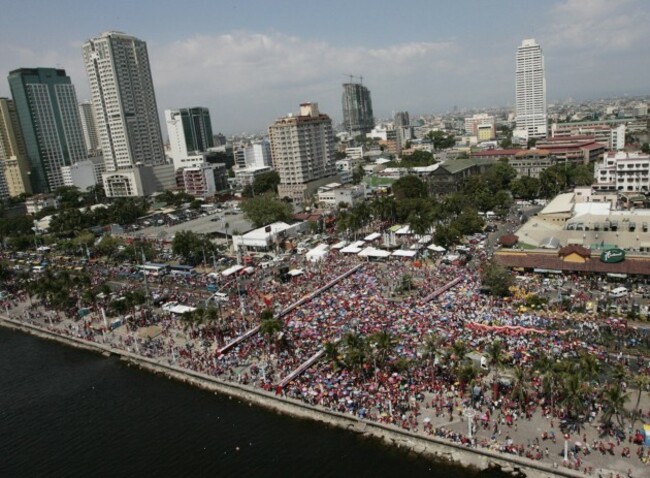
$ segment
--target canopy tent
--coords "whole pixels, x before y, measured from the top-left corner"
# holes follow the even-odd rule
[[[188,312],[192,312],[197,309],[194,307],[184,305],[174,302],[170,302],[163,305],[162,309],[171,313],[181,315]]]
[[[406,225],[401,227],[395,231],[395,234],[402,235],[412,234],[411,233],[411,229],[409,225]]]
[[[290,269],[287,274],[292,277],[293,277],[304,274],[304,271],[301,269]]]
[[[427,247],[427,249],[428,249],[435,252],[445,252],[446,250],[445,248],[434,244],[432,244]]]
[[[421,244],[426,244],[432,240],[432,236],[429,234],[424,234],[426,235],[419,236],[418,243]]]
[[[236,273],[244,269],[244,266],[238,265],[234,265],[222,271],[222,275],[226,277]]]
[[[415,257],[417,253],[417,251],[409,250],[397,250],[392,253],[393,256],[404,257]]]
[[[308,260],[312,262],[316,262],[324,259],[328,252],[329,248],[328,244],[321,244],[307,252],[305,256]]]
[[[339,250],[343,248],[347,245],[347,241],[343,240],[331,246],[331,249]]]
[[[364,241],[373,241],[380,238],[382,234],[375,232],[368,235],[364,238]]]
[[[364,245],[364,241],[357,241],[340,250],[340,252],[344,253],[348,253],[357,254],[361,252]]]
[[[559,239],[555,237],[551,236],[550,237],[546,237],[540,242],[539,246],[540,248],[553,249],[557,249],[561,246]]]
[[[368,247],[360,251],[358,255],[362,257],[366,257],[385,258],[390,257],[391,253],[387,251],[378,249],[372,247]]]
[[[413,243],[409,248],[410,250],[414,250],[416,251],[422,249],[424,247],[423,245],[418,243]]]

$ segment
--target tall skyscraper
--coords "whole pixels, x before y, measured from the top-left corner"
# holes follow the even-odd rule
[[[366,87],[359,83],[347,83],[343,84],[344,90],[342,96],[343,120],[345,129],[353,136],[369,133],[374,128],[374,119],[370,91]]]
[[[331,119],[326,115],[319,112],[318,103],[305,103],[300,105],[300,114],[296,116],[292,114],[278,119],[269,128],[269,136],[273,165],[280,177],[279,193],[281,197],[288,196],[296,202],[301,202],[308,196],[314,193],[316,188],[322,185],[319,180],[332,177],[335,173],[335,155],[334,139]]]
[[[105,189],[108,196],[139,196],[145,194],[139,166],[153,166],[163,164],[165,160],[159,120],[146,43],[130,35],[118,32],[108,32],[89,40],[83,46],[83,57],[89,82],[106,169],[103,176]]]
[[[179,159],[185,158],[189,155],[205,152],[214,145],[209,109],[204,107],[193,107],[165,111],[165,117],[172,155],[175,162]]]
[[[11,72],[8,79],[16,109],[30,167],[30,179],[32,191],[36,193],[50,192],[64,185],[60,168],[88,158],[79,117],[75,89],[64,69],[44,68],[22,68]]]
[[[32,189],[29,179],[29,164],[27,158],[24,142],[14,102],[10,99],[6,98],[0,98],[0,173],[3,177],[7,196],[13,197],[25,193],[31,193]]]
[[[534,39],[525,39],[518,48],[516,59],[516,128],[512,135],[523,140],[545,137],[547,133],[546,87],[544,65],[544,59],[541,47]]]
[[[101,150],[101,149],[93,105],[91,101],[86,101],[79,104],[79,111],[82,128],[84,136],[84,139],[89,156],[96,156]]]

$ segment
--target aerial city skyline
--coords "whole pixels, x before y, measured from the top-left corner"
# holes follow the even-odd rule
[[[524,38],[535,38],[545,49],[549,101],[630,94],[647,94],[648,62],[637,61],[643,54],[641,47],[648,34],[642,26],[647,15],[641,2],[588,2],[589,9],[580,0],[561,2],[507,4],[507,15],[500,17],[481,8],[480,2],[462,2],[473,8],[450,5],[438,6],[432,23],[416,13],[429,7],[426,3],[414,2],[401,15],[404,19],[394,19],[362,5],[346,6],[349,17],[337,18],[337,39],[330,38],[319,22],[312,22],[308,30],[297,21],[313,15],[328,18],[317,8],[259,5],[258,11],[268,14],[268,23],[261,25],[247,15],[220,15],[209,29],[205,19],[195,19],[190,29],[182,29],[186,21],[174,13],[177,6],[169,6],[165,12],[146,11],[150,14],[173,19],[178,28],[164,32],[141,22],[116,16],[120,3],[99,6],[95,16],[78,4],[76,28],[67,25],[71,19],[44,5],[29,17],[36,25],[61,16],[59,23],[46,25],[50,40],[45,44],[37,35],[29,38],[9,36],[22,21],[21,14],[0,33],[5,49],[0,54],[0,68],[7,72],[20,67],[51,66],[65,69],[75,85],[80,100],[90,99],[90,90],[78,51],[83,42],[107,30],[123,31],[147,41],[160,115],[166,109],[198,104],[226,113],[213,118],[215,130],[226,134],[263,131],[270,122],[288,112],[289,105],[314,100],[338,123],[342,121],[339,84],[350,74],[362,75],[373,92],[375,117],[388,118],[396,111],[409,111],[414,115],[438,113],[458,108],[514,107],[514,59],[510,52]],[[345,26],[359,10],[374,26],[360,34]],[[461,36],[453,21],[461,17],[468,26]],[[0,85],[0,96],[9,96],[7,85]],[[234,6],[222,1],[226,13]],[[492,19],[488,30],[483,18]],[[595,24],[599,35],[590,35]],[[20,7],[11,4],[7,13]],[[293,22],[285,18],[290,10]],[[402,22],[410,28],[399,29]]]

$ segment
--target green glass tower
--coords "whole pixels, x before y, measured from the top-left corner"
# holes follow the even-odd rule
[[[22,68],[10,72],[8,79],[23,135],[30,170],[29,174],[33,193],[48,193],[64,185],[60,168],[87,159],[87,152],[78,110],[76,94],[74,87],[64,69],[44,68]]]

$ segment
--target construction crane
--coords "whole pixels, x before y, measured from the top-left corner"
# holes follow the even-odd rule
[[[350,79],[350,83],[352,83],[355,81],[352,79],[357,78],[359,79],[359,83],[362,84],[363,80],[363,76],[358,76],[350,74],[345,74],[346,77],[347,75]]]

